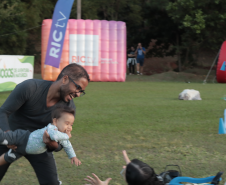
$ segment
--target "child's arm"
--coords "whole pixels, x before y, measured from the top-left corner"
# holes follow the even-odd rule
[[[72,146],[69,140],[64,140],[60,141],[60,143],[63,147],[65,151],[68,156],[69,159],[70,157],[70,159],[74,157],[76,157],[76,155]]]
[[[60,143],[63,147],[66,153],[71,160],[72,165],[74,162],[77,166],[80,165],[81,165],[81,161],[78,159],[77,158],[73,148],[69,140],[62,140],[64,141],[60,141]]]

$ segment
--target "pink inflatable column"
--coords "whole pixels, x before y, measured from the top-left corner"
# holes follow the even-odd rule
[[[85,21],[81,19],[78,19],[77,22],[77,51],[79,54],[79,64],[83,66],[84,68],[85,66]]]
[[[77,20],[73,19],[70,19],[68,23],[69,25],[69,63],[77,63],[79,59],[77,55],[77,41],[78,43],[77,36]]]
[[[90,77],[91,81],[93,81],[93,67],[92,62],[93,64],[92,60],[94,60],[93,50],[94,46],[93,44],[94,40],[93,29],[93,21],[91,20],[85,20],[85,45],[84,50],[85,48],[85,55],[83,56],[87,56],[85,58],[85,68],[87,71]]]
[[[101,59],[100,57],[101,63],[101,81],[109,81],[109,22],[104,20],[102,21],[101,22],[101,33],[100,37],[101,47],[100,53],[101,51]]]
[[[101,47],[101,43],[100,39],[101,31],[101,21],[99,20],[94,20],[93,23],[93,27],[94,29],[93,34],[97,36],[98,36],[98,47],[93,46],[93,52],[96,53],[97,51],[98,55],[97,55],[98,57],[98,66],[93,66],[93,79],[91,80],[96,81],[101,81],[101,51],[100,53]]]
[[[117,57],[117,22],[115,21],[110,21],[109,24],[109,63],[109,81],[117,81],[117,62],[118,64]]]
[[[52,66],[45,65],[45,60],[47,49],[47,48],[49,37],[51,26],[52,20],[50,19],[45,19],[47,20],[43,20],[42,27],[42,36],[41,49],[42,53],[41,58],[41,66],[42,78],[46,80],[53,81],[52,74]]]
[[[118,22],[117,27],[117,54],[118,52],[117,59],[117,63],[118,61],[117,68],[117,81],[125,81],[126,73],[126,30],[125,23],[123,22]]]

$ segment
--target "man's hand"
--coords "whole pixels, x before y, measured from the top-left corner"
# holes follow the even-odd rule
[[[51,140],[49,135],[47,131],[45,131],[43,135],[43,141],[46,145],[48,148],[49,149],[52,151],[53,151],[58,148],[58,143],[55,141],[53,141]]]
[[[74,157],[72,158],[71,159],[71,164],[73,164],[73,163],[78,166],[81,165],[81,162],[78,158]]]
[[[111,178],[106,179],[105,181],[101,181],[98,177],[99,176],[96,176],[93,172],[92,174],[95,178],[96,179],[91,178],[93,177],[87,176],[87,180],[86,177],[84,180],[88,182],[90,183],[85,185],[108,185],[111,179]]]
[[[16,145],[7,145],[7,147],[15,151],[16,151],[17,147]],[[7,132],[11,130],[6,130],[8,131],[4,131]]]
[[[16,145],[7,145],[7,147],[15,151],[16,151],[17,147]]]

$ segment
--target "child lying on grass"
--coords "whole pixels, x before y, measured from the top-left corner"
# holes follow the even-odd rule
[[[137,159],[130,160],[127,155],[126,151],[124,149],[123,151],[123,156],[126,163],[126,166],[123,166],[123,169],[120,174],[121,174],[128,185],[164,185],[162,181],[159,180],[153,168],[152,168],[147,164]],[[93,173],[94,178],[90,176],[88,176],[84,179],[89,183],[84,185],[108,185],[111,179],[111,178],[106,179],[105,181],[101,181],[98,176]]]
[[[74,162],[77,166],[81,164],[80,160],[76,158],[76,155],[70,142],[69,139],[71,136],[72,126],[74,122],[74,109],[66,106],[62,106],[56,108],[52,113],[52,123],[50,123],[45,127],[32,132],[25,130],[20,129],[13,131],[3,132],[0,128],[0,144],[5,145],[16,145],[17,147],[16,151],[10,150],[6,153],[2,154],[0,157],[0,166],[7,163],[11,163],[15,161],[21,157],[27,154],[41,154],[47,150],[46,145],[43,141],[43,134],[47,131],[50,137],[50,139],[60,143],[63,147],[68,156],[71,160],[72,165]]]

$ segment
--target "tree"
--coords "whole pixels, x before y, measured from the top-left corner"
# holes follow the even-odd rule
[[[171,1],[168,5],[166,9],[169,15],[182,33],[178,37],[177,52],[181,57],[184,66],[191,64],[195,64],[197,57],[195,60],[194,56],[197,55],[200,48],[209,48],[217,51],[222,43],[225,39],[224,26],[226,22],[226,1],[222,0],[174,0],[176,1]]]
[[[25,54],[28,55],[35,55],[36,59],[36,61],[40,62],[41,58],[41,52],[40,48],[41,38],[41,27],[43,19],[51,19],[54,9],[57,0],[48,1],[44,0],[21,0],[22,4],[23,2],[23,6],[26,22],[26,28],[30,29],[28,31],[27,29],[26,49]]]
[[[1,39],[0,46],[0,54],[23,54],[25,50],[26,44],[26,40],[27,34],[24,32],[19,32],[24,29],[25,29],[26,25],[25,19],[25,15],[22,8],[21,3],[19,0],[8,0],[0,3],[0,23],[1,27],[0,32],[0,41]]]
[[[0,54],[23,55],[29,55],[40,54],[40,49],[37,49],[37,43],[40,43],[41,37],[41,28],[42,20],[46,18],[51,18],[52,16],[54,6],[57,0],[52,1],[40,0],[6,0],[0,3],[0,23],[1,27],[0,32]]]

